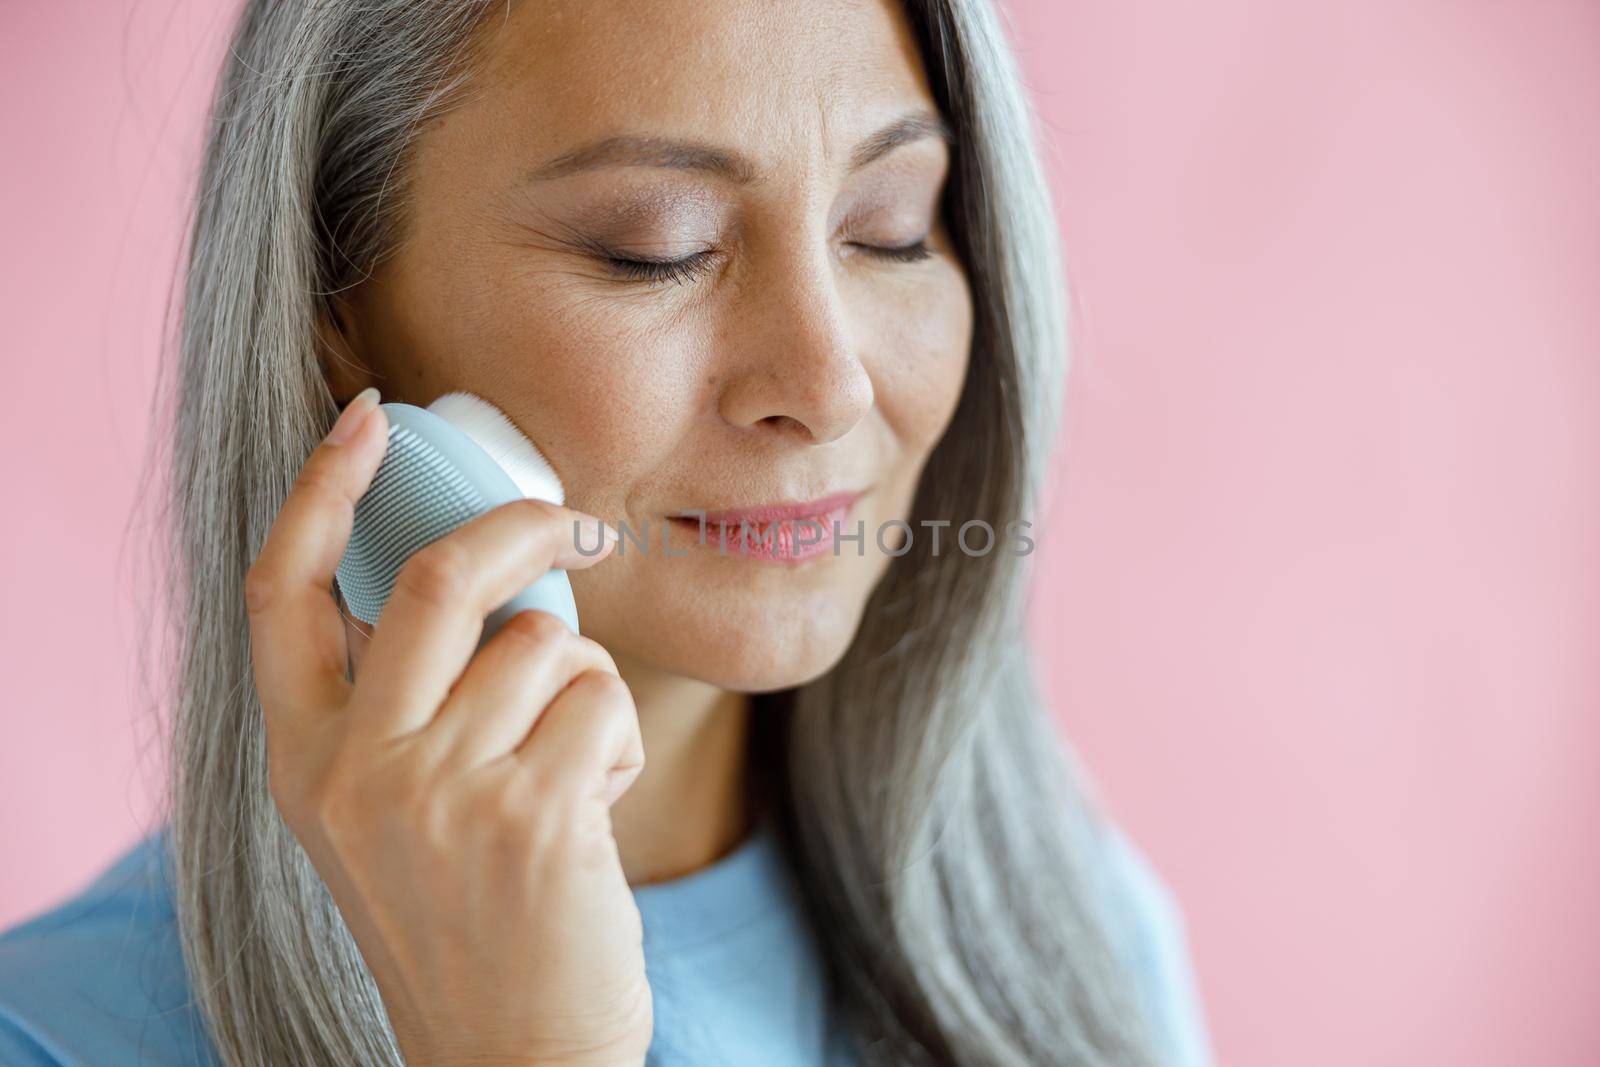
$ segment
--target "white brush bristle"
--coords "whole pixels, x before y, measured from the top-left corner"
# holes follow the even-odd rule
[[[477,443],[513,480],[526,497],[564,505],[564,492],[561,481],[548,461],[533,443],[507,416],[491,403],[473,394],[461,391],[443,394],[427,406],[428,410],[454,425]]]

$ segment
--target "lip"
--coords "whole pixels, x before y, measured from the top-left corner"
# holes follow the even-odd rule
[[[807,502],[782,502],[750,507],[719,509],[705,509],[704,522],[708,525],[737,525],[742,522],[754,525],[786,520],[821,517],[842,509],[847,509],[864,494],[865,489],[842,492]],[[700,516],[678,514],[673,517],[692,523],[701,521]]]
[[[852,507],[868,490],[863,489],[838,493],[810,501],[773,503],[760,506],[705,510],[705,516],[677,514],[669,516],[672,522],[694,529],[699,543],[724,555],[733,554],[753,559],[781,563],[798,563],[832,550],[835,542],[835,527],[842,523]],[[820,537],[814,541],[808,528],[803,538],[798,531],[802,520],[813,520],[821,532]],[[728,532],[730,528],[739,532],[730,540]],[[719,534],[708,536],[714,527]]]

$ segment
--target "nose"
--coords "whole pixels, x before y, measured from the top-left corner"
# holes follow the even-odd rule
[[[808,443],[826,443],[846,435],[871,409],[875,399],[872,381],[853,345],[836,280],[824,253],[812,256],[788,257],[764,273],[765,279],[743,290],[738,305],[739,326],[731,334],[734,350],[725,355],[726,370],[717,399],[718,410],[727,423],[749,431],[797,437]]]

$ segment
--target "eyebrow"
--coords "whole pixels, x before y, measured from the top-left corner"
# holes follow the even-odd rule
[[[756,184],[764,178],[757,166],[748,158],[735,151],[704,142],[634,134],[617,134],[560,155],[527,173],[530,181],[549,180],[579,172],[613,166],[645,166],[704,171],[741,185]],[[956,141],[953,129],[943,116],[924,108],[906,114],[866,138],[852,150],[848,172],[855,172],[898,147],[934,136],[950,147]]]
[[[650,135],[620,134],[590,144],[555,157],[529,173],[529,180],[538,181],[564,177],[574,173],[614,166],[643,166],[708,172],[739,184],[753,184],[757,179],[756,168],[747,158],[737,153],[706,143]]]
[[[930,137],[937,138],[952,148],[955,142],[954,130],[941,114],[919,109],[904,116],[875,133],[859,144],[852,153],[849,171],[853,173],[899,146]]]

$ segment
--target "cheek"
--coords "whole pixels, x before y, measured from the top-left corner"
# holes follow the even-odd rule
[[[918,468],[942,435],[959,400],[966,375],[972,336],[972,300],[964,276],[953,266],[932,284],[922,285],[888,306],[876,318],[869,349],[877,401],[886,421]]]
[[[441,335],[436,363],[449,378],[442,388],[464,388],[490,395],[544,452],[563,480],[570,506],[618,519],[626,517],[628,487],[646,479],[686,434],[685,422],[697,408],[699,357],[678,337],[663,335],[658,323],[614,301],[597,300],[550,272],[534,272],[480,251],[456,262],[477,266],[455,270],[443,298],[454,310],[434,317]]]

